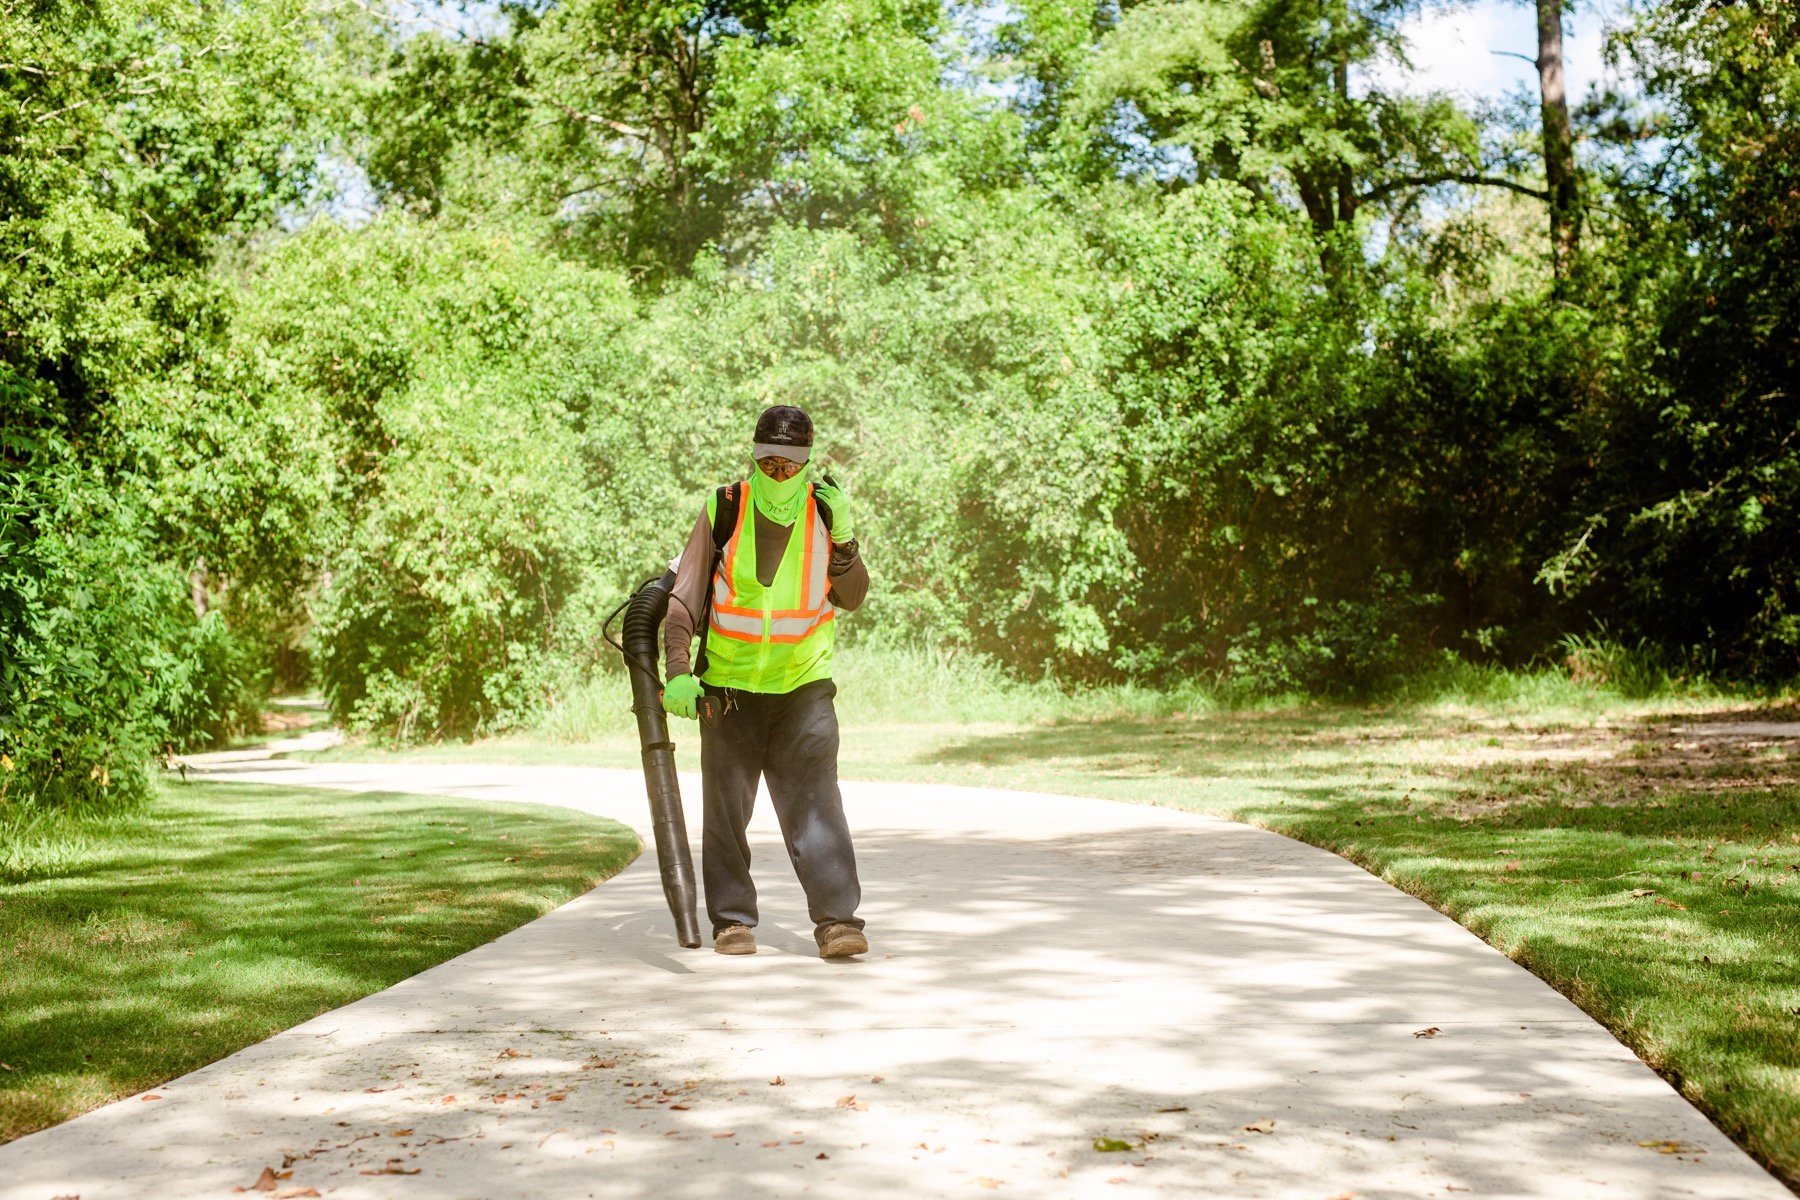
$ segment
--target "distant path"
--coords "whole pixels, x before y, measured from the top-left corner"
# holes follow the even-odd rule
[[[614,880],[491,944],[154,1090],[0,1148],[0,1199],[229,1196],[269,1167],[293,1172],[265,1194],[430,1198],[643,1197],[670,1200],[791,1196],[1212,1197],[1699,1197],[1788,1200],[1793,1197],[1601,1028],[1542,983],[1454,923],[1333,855],[1257,829],[1181,812],[1093,800],[933,786],[856,783],[845,788],[863,872],[872,952],[862,963],[817,960],[802,902],[764,802],[756,829],[764,913],[758,956],[733,959],[676,945],[650,851]],[[642,779],[630,772],[557,768],[261,762],[244,756],[198,768],[208,778],[556,803],[644,826]],[[1096,1152],[1097,1136],[1130,1144],[1123,1152]]]

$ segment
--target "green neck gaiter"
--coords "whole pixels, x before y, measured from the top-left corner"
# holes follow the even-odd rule
[[[758,468],[753,468],[750,480],[750,488],[756,509],[770,520],[782,525],[791,525],[795,520],[806,495],[808,467],[803,466],[800,471],[786,481],[776,481]]]

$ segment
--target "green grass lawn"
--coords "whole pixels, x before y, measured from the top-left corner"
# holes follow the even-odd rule
[[[159,781],[153,803],[140,815],[39,830],[31,843],[8,845],[0,878],[0,1141],[9,1140],[187,1072],[285,1028],[402,980],[540,916],[623,868],[639,851],[637,835],[616,823],[562,809],[390,793],[349,793],[270,786]]]
[[[1132,693],[1061,699],[1032,685],[939,695],[933,683],[890,670],[869,681],[879,697],[857,696],[853,671],[843,683],[843,772],[846,778],[903,779],[1051,791],[1181,807],[1264,826],[1337,852],[1452,916],[1554,985],[1609,1028],[1792,1186],[1800,1183],[1800,784],[1793,740],[1678,734],[1683,726],[1747,720],[1800,720],[1792,700],[1693,694],[1632,698],[1544,676],[1365,707],[1280,703],[1181,711],[1179,699]],[[587,697],[534,732],[403,752],[414,759],[637,766],[623,695]],[[697,734],[678,721],[681,766],[697,770]],[[316,757],[367,758],[380,752],[353,743]],[[977,719],[995,712],[1045,717],[1004,722]]]

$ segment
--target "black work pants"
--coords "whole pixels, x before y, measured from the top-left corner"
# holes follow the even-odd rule
[[[759,777],[766,778],[790,859],[806,895],[815,932],[840,921],[862,929],[863,921],[854,915],[861,898],[853,848],[837,782],[839,734],[834,704],[835,684],[826,678],[780,694],[731,691],[727,708],[718,725],[701,727],[704,810],[702,869],[707,907],[714,933],[734,923],[754,927],[759,923],[756,892],[750,873],[751,854],[746,832],[755,801]]]

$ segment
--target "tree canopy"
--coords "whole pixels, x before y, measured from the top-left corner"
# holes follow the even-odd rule
[[[944,6],[912,0],[516,3],[461,14],[299,0],[194,7],[156,0],[45,1],[0,12],[0,754],[0,803],[99,804],[134,793],[153,748],[203,744],[243,724],[268,688],[316,681],[352,726],[418,738],[505,728],[610,664],[599,625],[626,588],[673,554],[707,488],[741,474],[755,412],[776,401],[806,406],[854,502],[878,587],[850,637],[930,643],[1064,680],[1222,678],[1246,687],[1368,693],[1445,654],[1516,664],[1554,656],[1567,637],[1607,636],[1695,672],[1783,680],[1800,661],[1800,408],[1791,392],[1800,344],[1800,41],[1791,4],[1647,0],[1608,31],[1617,89],[1562,96],[1559,6],[1540,0],[1539,90],[1495,106],[1391,82],[1416,5],[1399,0],[1278,0]],[[331,188],[366,187],[378,212],[358,223]]]

